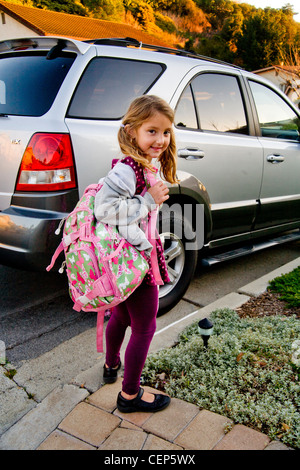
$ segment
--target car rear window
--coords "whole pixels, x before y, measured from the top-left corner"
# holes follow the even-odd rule
[[[158,78],[164,71],[164,65],[157,63],[107,57],[100,57],[92,60],[86,69],[79,83],[72,100],[67,116],[73,118],[96,119],[108,119],[106,120],[120,119],[125,113],[130,103],[134,98],[147,92],[153,85]]]
[[[26,116],[40,116],[46,113],[51,106],[64,79],[70,68],[76,56],[75,54],[62,53],[57,57],[50,60],[46,58],[46,53],[16,53],[0,56],[0,113],[4,114]]]

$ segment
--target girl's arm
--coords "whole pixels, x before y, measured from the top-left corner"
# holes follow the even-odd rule
[[[120,162],[111,170],[103,181],[103,186],[96,196],[95,201],[95,217],[102,222],[112,225],[119,225],[123,226],[132,224],[147,216],[148,212],[156,207],[155,201],[149,192],[146,192],[144,196],[135,195],[136,185],[136,178],[134,170],[130,166]]]
[[[117,226],[120,234],[124,238],[133,245],[140,251],[143,251],[150,256],[152,245],[147,238],[145,234],[138,225],[139,220],[147,216],[149,211],[157,206],[153,198],[147,191],[144,196],[135,195],[136,185],[136,177],[134,171],[130,166],[120,163],[114,167],[103,181],[103,186],[96,196],[95,201],[95,215],[98,220],[104,223]]]

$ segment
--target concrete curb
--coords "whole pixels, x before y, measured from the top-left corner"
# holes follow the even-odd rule
[[[104,356],[101,361],[86,370],[79,373],[71,383],[57,387],[32,409],[32,399],[30,405],[26,404],[23,417],[4,432],[0,438],[0,449],[18,450],[25,449],[36,449],[70,412],[75,406],[101,387],[99,370],[104,360]],[[291,271],[300,265],[300,257],[275,270],[255,281],[240,288],[237,292],[233,292],[210,304],[191,313],[170,325],[156,332],[149,351],[154,352],[172,346],[176,341],[180,332],[186,327],[192,323],[210,315],[213,310],[226,307],[234,309],[242,305],[252,296],[258,296],[267,289],[269,281],[281,275]],[[123,355],[126,347],[126,339],[122,349]]]
[[[264,292],[265,292],[268,286],[269,282],[275,278],[288,273],[292,271],[300,265],[300,258],[298,258],[286,264],[279,268],[278,268],[264,276],[263,276],[255,281],[248,284],[238,289],[238,293],[256,297]]]

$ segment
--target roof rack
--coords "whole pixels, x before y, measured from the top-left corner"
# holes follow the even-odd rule
[[[87,40],[83,41],[83,42],[91,44],[100,45],[109,45],[125,47],[135,47],[149,49],[158,52],[166,53],[185,57],[206,60],[215,63],[226,65],[240,69],[241,67],[228,63],[224,61],[206,56],[201,55],[181,49],[172,48],[150,44],[143,43],[134,38],[128,37],[123,38],[103,38]]]

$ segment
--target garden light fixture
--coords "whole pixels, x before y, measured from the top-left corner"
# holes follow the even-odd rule
[[[198,324],[198,331],[201,335],[204,343],[204,348],[206,349],[208,345],[208,341],[213,332],[213,323],[207,318],[203,318],[205,319],[200,320]]]

